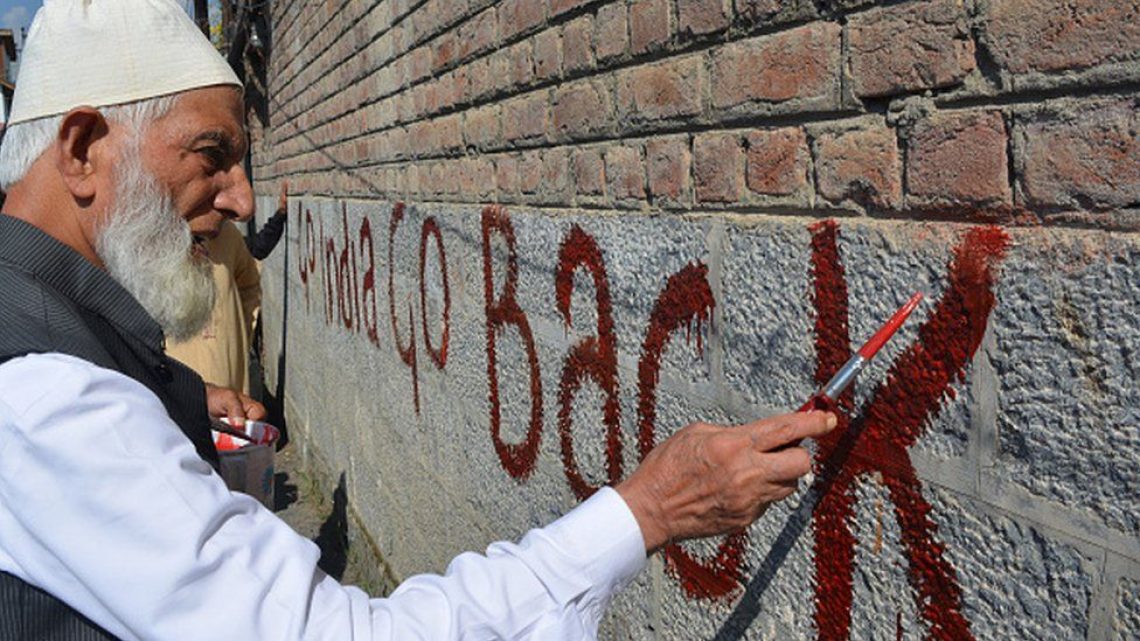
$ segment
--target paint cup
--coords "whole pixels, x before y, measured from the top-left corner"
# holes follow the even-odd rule
[[[274,455],[280,432],[274,426],[259,421],[247,420],[242,424],[232,425],[235,429],[248,435],[252,440],[248,441],[214,430],[212,434],[218,451],[220,475],[229,489],[250,495],[272,511],[274,502]]]

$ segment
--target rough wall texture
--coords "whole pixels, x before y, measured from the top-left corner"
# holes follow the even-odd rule
[[[816,480],[739,536],[671,546],[614,606],[601,631],[609,639],[1137,638],[1140,573],[1140,226],[1140,3],[1135,0],[630,0],[402,0],[273,2],[269,122],[254,127],[254,173],[263,206],[271,206],[279,179],[293,185],[288,240],[264,266],[267,379],[286,407],[290,426],[334,473],[346,469],[353,503],[395,573],[441,571],[451,556],[548,521],[597,487],[628,474],[650,446],[690,421],[736,422],[797,406],[915,289],[930,296],[845,400],[851,415],[844,436],[815,444]]]

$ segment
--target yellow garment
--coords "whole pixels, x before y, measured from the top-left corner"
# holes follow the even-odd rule
[[[249,253],[241,233],[231,221],[225,221],[217,237],[207,241],[217,295],[211,318],[201,333],[188,341],[168,344],[166,353],[192,368],[208,383],[249,393],[248,358],[253,321],[260,303],[261,290],[258,263]]]

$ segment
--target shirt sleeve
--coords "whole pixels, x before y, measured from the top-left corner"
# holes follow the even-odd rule
[[[252,236],[247,238],[247,246],[251,254],[258,260],[262,260],[270,254],[278,243],[287,222],[287,210],[280,209],[268,219],[259,231]]]
[[[122,375],[65,355],[40,353],[0,364],[0,568],[50,592],[120,638],[189,641],[239,639],[310,640],[593,639],[602,613],[613,594],[627,584],[645,565],[644,545],[633,515],[617,493],[607,488],[547,527],[530,531],[519,543],[494,543],[484,555],[468,553],[455,558],[444,576],[417,576],[406,581],[388,599],[371,599],[358,589],[340,585],[317,569],[318,549],[250,497],[230,492],[166,415],[159,400],[138,383]]]

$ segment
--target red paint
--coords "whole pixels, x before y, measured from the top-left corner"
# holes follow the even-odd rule
[[[423,327],[423,339],[426,350],[429,356],[438,369],[443,369],[446,363],[449,342],[450,328],[449,316],[450,312],[450,296],[446,256],[443,243],[442,235],[435,217],[427,217],[422,226],[420,249],[419,272],[420,282],[421,316]],[[443,294],[443,306],[441,322],[442,326],[440,342],[440,346],[438,350],[433,347],[427,321],[425,274],[426,251],[429,236],[434,236],[439,259]]]
[[[346,329],[352,331],[356,316],[356,311],[359,305],[355,301],[356,299],[352,273],[353,273],[354,251],[348,236],[348,228],[346,206],[342,204],[342,235],[343,245],[337,265],[337,291],[338,309],[340,313],[340,321]]]
[[[585,500],[599,488],[583,479],[574,456],[572,434],[572,403],[584,379],[592,379],[604,393],[603,422],[606,427],[606,447],[607,475],[610,482],[617,482],[622,477],[622,448],[620,428],[620,409],[618,393],[616,344],[610,291],[603,258],[595,240],[575,224],[562,243],[555,280],[557,308],[568,328],[572,326],[571,305],[575,270],[583,267],[594,281],[598,321],[595,336],[585,337],[571,348],[564,363],[559,390],[559,407],[558,422],[564,471],[572,490],[579,499]]]
[[[298,261],[301,281],[303,285],[306,305],[306,311],[308,311],[310,298],[309,287],[309,275],[316,271],[317,242],[314,232],[311,211],[306,208],[304,219],[300,227],[302,237],[300,241],[301,253]],[[301,216],[301,203],[298,202],[298,220]]]
[[[332,323],[334,316],[334,305],[337,299],[335,295],[336,281],[336,250],[334,241],[330,239],[326,240],[323,231],[323,218],[319,222],[320,236],[324,244],[323,255],[324,270],[322,274],[322,281],[324,285],[326,305],[325,314],[326,324]]]
[[[487,354],[491,433],[493,445],[503,467],[514,479],[525,479],[533,472],[542,431],[542,398],[541,379],[534,339],[526,316],[517,303],[517,286],[518,270],[514,231],[509,217],[500,206],[488,206],[483,209],[481,222],[482,234],[483,264],[487,341]],[[518,330],[526,351],[530,379],[531,416],[525,440],[518,444],[504,443],[500,436],[501,422],[501,409],[498,385],[496,335],[508,326],[513,326]],[[494,291],[491,246],[491,233],[497,233],[506,241],[508,254],[505,279],[499,300],[494,300]]]
[[[405,206],[403,202],[398,202],[394,205],[390,218],[388,250],[388,285],[390,316],[394,344],[401,359],[411,370],[415,413],[420,414],[420,404],[418,380],[418,371],[415,346],[415,332],[412,303],[408,303],[409,339],[406,345],[401,342],[399,334],[394,289],[394,244],[396,232],[403,218]]]
[[[379,346],[377,296],[375,285],[374,245],[369,218],[365,217],[362,222],[359,236],[361,252],[367,259],[368,267],[363,277],[363,292],[362,296],[363,308],[361,323],[365,328],[369,340],[374,346]],[[369,305],[369,294],[371,294],[371,305]],[[367,313],[371,309],[371,316]],[[364,249],[367,243],[367,250]]]
[[[653,309],[639,364],[639,424],[638,441],[641,460],[655,447],[656,389],[659,379],[662,355],[676,332],[685,324],[687,339],[691,337],[694,324],[698,341],[702,333],[702,324],[710,318],[715,302],[707,277],[707,267],[702,264],[690,264],[669,278]],[[747,539],[743,531],[728,536],[719,544],[715,557],[708,560],[696,559],[677,543],[665,546],[666,568],[678,579],[686,594],[696,598],[719,598],[729,596],[740,589],[742,577],[742,558]]]
[[[943,397],[952,394],[951,384],[961,380],[979,345],[995,301],[993,268],[1003,258],[1009,239],[1000,228],[989,227],[970,230],[955,248],[948,275],[949,286],[920,330],[918,339],[898,358],[858,419],[849,423],[858,436],[841,467],[826,466],[821,473],[831,480],[813,514],[815,537],[815,623],[821,639],[849,639],[855,541],[850,528],[855,498],[853,484],[859,476],[879,472],[888,491],[900,526],[908,565],[908,579],[916,592],[919,615],[929,624],[928,638],[945,641],[974,638],[961,611],[961,591],[952,567],[944,557],[944,545],[935,539],[936,528],[907,450],[923,434],[926,424],[940,411]],[[848,299],[837,244],[837,224],[830,220],[812,227],[818,361],[816,379],[822,386],[845,360],[850,349],[846,323]],[[818,441],[817,464],[823,465],[835,452],[850,418],[841,411],[841,428]],[[841,409],[851,410],[851,393],[840,398]]]

